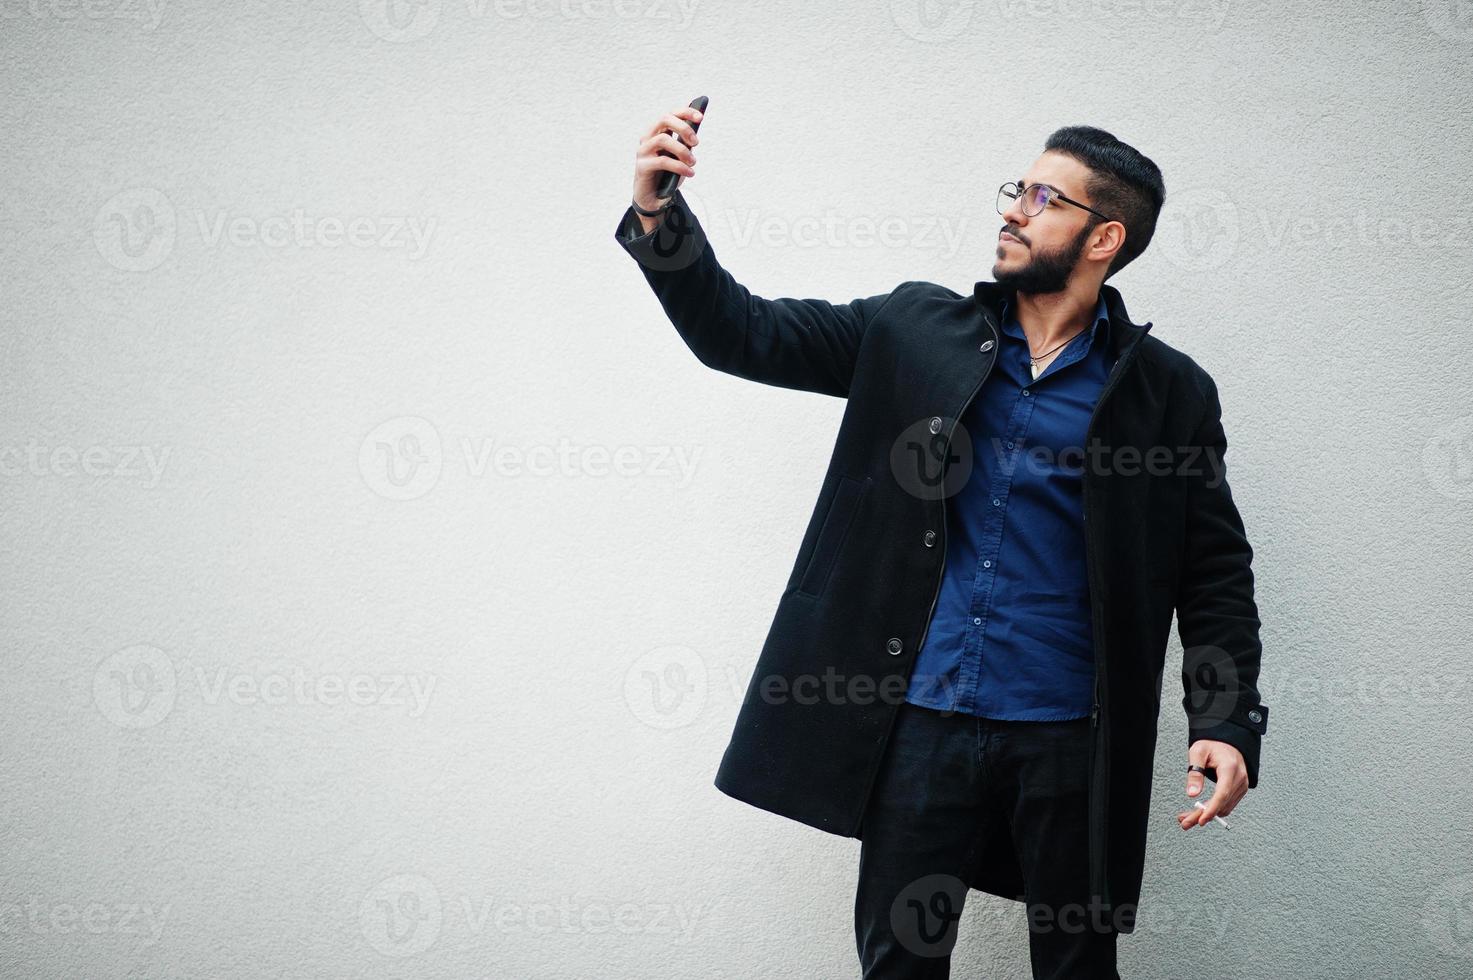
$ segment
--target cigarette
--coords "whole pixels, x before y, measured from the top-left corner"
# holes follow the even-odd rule
[[[1226,829],[1230,829],[1229,825],[1219,816],[1214,815],[1213,820],[1221,825]],[[1206,805],[1201,800],[1195,801],[1194,806],[1200,809],[1206,809]]]

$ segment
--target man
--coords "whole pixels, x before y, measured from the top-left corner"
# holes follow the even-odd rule
[[[1148,246],[1165,195],[1160,169],[1133,148],[1090,126],[1058,129],[1027,172],[998,191],[1001,226],[992,276],[966,297],[922,280],[846,304],[753,295],[722,268],[684,196],[654,197],[662,173],[694,176],[697,111],[681,108],[660,118],[638,145],[633,201],[615,230],[687,346],[705,365],[745,379],[849,399],[826,476],[715,780],[725,794],[862,844],[855,908],[856,942],[865,977],[945,977],[968,887],[1026,902],[1034,978],[1116,977],[1116,934],[1133,932],[1143,867],[1164,656],[1174,610],[1184,651],[1182,676],[1189,731],[1187,797],[1200,797],[1204,776],[1216,783],[1212,798],[1177,815],[1183,830],[1229,815],[1256,781],[1267,712],[1256,688],[1261,652],[1249,543],[1224,474],[1226,442],[1216,384],[1204,369],[1130,320],[1119,291],[1104,282]]]

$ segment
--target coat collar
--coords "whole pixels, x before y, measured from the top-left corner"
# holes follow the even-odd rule
[[[1102,283],[1100,292],[1110,316],[1110,327],[1108,339],[1113,355],[1117,357],[1149,331],[1152,323],[1136,324],[1131,320],[1119,290],[1107,283]],[[1015,289],[990,281],[979,281],[975,283],[974,295],[979,312],[990,311],[990,319],[995,327],[1001,329],[1001,315],[1004,303],[1014,297]]]

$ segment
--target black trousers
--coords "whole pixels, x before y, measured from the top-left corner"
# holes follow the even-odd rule
[[[865,980],[949,978],[951,954],[966,893],[965,876],[982,834],[1010,834],[1023,873],[1032,971],[1035,980],[1120,980],[1116,967],[1116,932],[1093,913],[1089,889],[1087,814],[1090,719],[1049,722],[993,720],[906,704],[902,705],[865,819],[855,906],[856,942]]]

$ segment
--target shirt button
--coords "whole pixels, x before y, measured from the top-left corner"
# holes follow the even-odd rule
[[[980,347],[980,351],[985,352],[991,349],[994,345],[994,341],[989,339],[983,343]]]
[[[1248,711],[1248,719],[1256,724],[1262,720],[1262,715],[1257,709]]]
[[[923,539],[926,547],[933,547],[936,539],[936,532],[929,530],[924,533]]]
[[[976,625],[980,625],[982,619],[978,618],[974,618],[972,622]]]
[[[929,427],[929,431],[933,434],[939,433],[942,427],[942,419],[939,417],[934,417],[930,420]]]
[[[992,502],[994,506],[999,506],[1000,502],[998,498],[994,498],[993,497]]]
[[[984,568],[990,568],[992,563],[990,560],[984,560],[983,564]]]
[[[891,637],[887,643],[887,651],[891,656],[898,655],[902,652],[903,646],[902,641],[897,637]]]
[[[1026,397],[1030,395],[1029,389],[1023,388],[1021,394]]]

